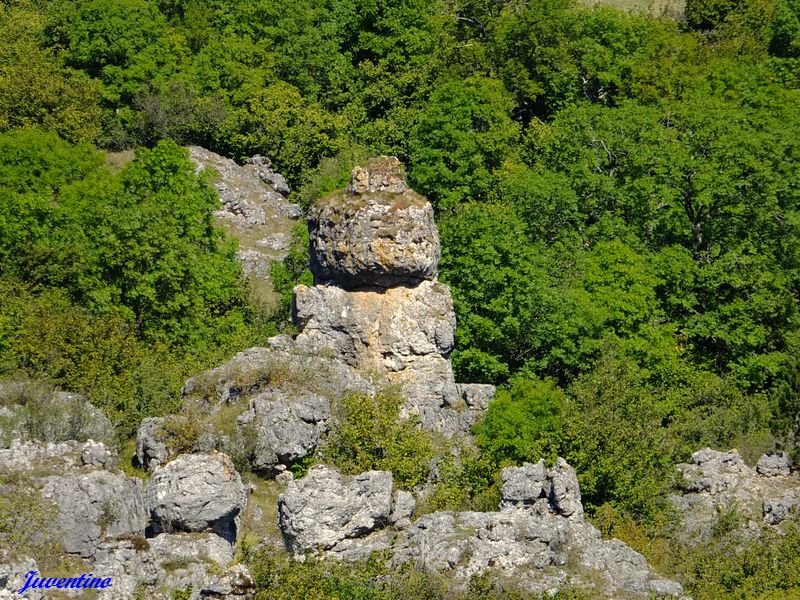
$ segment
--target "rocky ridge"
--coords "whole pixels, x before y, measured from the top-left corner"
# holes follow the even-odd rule
[[[259,155],[249,158],[244,165],[239,165],[234,161],[197,146],[189,146],[189,153],[198,170],[211,168],[217,173],[212,183],[219,194],[222,207],[213,213],[218,223],[239,240],[238,258],[242,264],[244,273],[256,281],[263,281],[270,284],[269,269],[272,262],[281,260],[286,256],[290,243],[292,226],[302,215],[302,211],[298,205],[289,202],[286,198],[291,191],[284,177],[274,170],[271,160]]]
[[[458,586],[466,585],[472,576],[491,570],[516,581],[524,588],[535,593],[551,593],[568,583],[596,589],[602,596],[622,594],[647,598],[652,594],[679,598],[684,592],[678,583],[658,576],[649,569],[643,556],[617,540],[603,540],[598,530],[584,520],[576,472],[561,458],[550,470],[542,462],[503,469],[502,501],[497,512],[435,512],[411,521],[414,509],[413,497],[405,497],[403,492],[392,493],[392,473],[374,470],[354,477],[345,477],[327,466],[314,466],[304,478],[290,482],[279,500],[280,523],[288,550],[301,557],[308,553],[322,554],[344,560],[362,559],[376,551],[389,551],[394,564],[410,562],[420,568],[451,575]],[[598,574],[603,583],[598,589],[596,581]]]
[[[780,452],[763,455],[753,469],[749,467],[735,449],[725,452],[706,448],[693,453],[691,463],[678,465],[681,478],[682,493],[673,495],[672,500],[682,517],[682,534],[686,542],[692,544],[706,541],[715,522],[726,512],[733,512],[741,519],[743,531],[757,532],[762,525],[778,525],[787,519],[795,518],[800,511],[800,476],[791,469],[791,462],[787,454]]]
[[[103,444],[91,441],[52,443],[15,440],[8,449],[0,449],[0,471],[6,482],[0,481],[0,494],[18,495],[24,491],[28,510],[33,518],[47,519],[45,527],[78,571],[101,573],[113,581],[112,587],[98,592],[98,598],[105,600],[132,598],[144,592],[149,599],[171,598],[171,590],[189,590],[192,600],[213,597],[240,598],[249,595],[252,583],[245,567],[232,564],[239,515],[246,502],[245,488],[227,456],[218,453],[181,456],[154,471],[148,482],[125,474],[116,468],[116,453]],[[7,554],[0,558],[0,598],[16,596],[30,570],[40,571],[32,558]]]

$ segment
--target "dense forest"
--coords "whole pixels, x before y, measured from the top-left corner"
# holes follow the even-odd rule
[[[799,0],[688,0],[681,19],[559,0],[1,0],[0,25],[0,377],[27,378],[85,394],[112,417],[123,445],[145,416],[175,412],[184,379],[290,326],[286,302],[276,309],[257,301],[235,261],[235,244],[214,227],[210,212],[218,201],[207,175],[197,176],[183,145],[196,144],[237,160],[262,153],[290,180],[293,200],[308,208],[318,195],[342,186],[357,161],[382,153],[400,157],[412,186],[433,202],[442,240],[441,280],[452,287],[458,322],[454,364],[457,380],[498,384],[499,394],[475,432],[481,454],[454,476],[453,488],[471,491],[461,504],[479,500],[501,466],[564,456],[578,471],[588,513],[657,563],[673,466],[701,447],[737,448],[748,461],[777,446],[800,458],[800,8]],[[727,577],[716,592],[744,589],[753,595],[799,585],[767,571],[769,558],[753,549],[750,563],[711,568],[711,551],[684,570],[698,581]],[[307,272],[307,236],[299,229],[289,259],[273,268],[273,278],[284,298]],[[105,152],[136,148],[136,160],[120,168],[109,167]]]

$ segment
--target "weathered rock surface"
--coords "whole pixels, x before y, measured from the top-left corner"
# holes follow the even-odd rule
[[[286,492],[279,497],[279,521],[287,548],[296,555],[330,549],[346,539],[361,537],[388,524],[392,510],[392,474],[385,471],[370,471],[352,478],[343,477],[338,471],[322,465],[311,468],[304,478],[289,482]]]
[[[144,535],[148,519],[144,501],[142,481],[120,473],[99,470],[86,473],[44,477],[40,496],[54,502],[59,508],[58,516],[52,527],[60,533],[61,544],[65,552],[77,554],[84,558],[91,558],[95,553],[100,540],[106,536],[114,538],[123,535]]]
[[[41,590],[30,588],[25,591],[25,595],[21,596],[18,592],[23,586],[27,579],[27,572],[32,571],[38,571],[38,565],[34,559],[26,556],[17,556],[9,550],[0,545],[0,600],[19,600],[22,596],[27,600],[41,600],[45,596]]]
[[[160,417],[150,417],[143,420],[137,432],[136,441],[136,458],[139,465],[146,469],[152,469],[160,465],[165,464],[170,457],[170,453],[165,438],[163,427],[164,418]]]
[[[414,285],[422,280],[433,280],[436,276],[440,254],[438,234],[431,205],[423,198],[405,186],[401,165],[395,157],[381,157],[362,168],[357,166],[345,192],[331,195],[320,200],[312,211],[309,220],[309,229],[311,242],[311,269],[318,283],[332,282],[342,287]]]
[[[683,493],[673,495],[672,500],[683,516],[683,536],[688,543],[695,543],[707,540],[717,519],[727,511],[735,510],[742,518],[744,528],[755,532],[762,523],[774,525],[794,516],[800,503],[800,478],[792,472],[788,458],[781,454],[762,456],[755,469],[748,467],[735,449],[724,453],[707,448],[694,452],[691,464],[682,464],[677,467],[682,476]]]
[[[267,388],[276,380],[287,381],[298,388],[321,394],[332,400],[354,393],[374,393],[374,386],[357,371],[342,359],[334,356],[302,353],[290,336],[281,335],[269,339],[270,346],[265,348],[255,347],[241,352],[224,364],[187,380],[181,393],[188,398],[201,398],[210,404],[234,403],[241,398],[252,396]]]
[[[195,600],[202,598],[225,598],[229,600],[253,597],[253,582],[245,566],[232,564],[233,548],[223,539],[212,533],[160,534],[152,539],[136,538],[107,541],[100,544],[94,566],[95,571],[112,576],[113,588],[99,592],[101,600],[134,599],[144,591],[147,598],[167,600],[174,597],[171,590],[191,590],[190,599]]]
[[[756,471],[759,475],[767,477],[774,477],[787,476],[791,475],[791,460],[787,453],[783,452],[764,454],[759,460],[756,466]]]
[[[449,358],[454,341],[455,318],[449,288],[436,282],[425,281],[414,287],[396,287],[383,290],[363,290],[349,291],[333,286],[296,287],[294,301],[294,321],[302,331],[294,341],[301,352],[310,354],[329,353],[344,360],[347,364],[364,372],[379,374],[387,385],[401,385],[407,413],[419,414],[425,424],[433,423],[440,408],[455,405],[459,399]]]
[[[245,488],[229,457],[221,453],[204,455],[196,454],[181,456],[163,466],[155,469],[146,489],[147,506],[152,519],[152,525],[155,532],[167,532],[178,531],[195,532],[212,531],[233,543],[237,535],[237,518],[247,502]]]
[[[289,466],[312,453],[316,448],[320,440],[321,433],[327,430],[326,422],[330,417],[330,403],[327,398],[310,392],[294,393],[289,389],[269,388],[251,400],[249,410],[239,417],[238,424],[241,428],[250,425],[255,429],[256,443],[251,462],[256,470],[272,475],[276,474],[276,467],[280,465]]]
[[[286,255],[289,246],[259,245],[255,240],[277,235],[289,237],[294,223],[302,214],[300,207],[287,201],[285,197],[291,192],[284,177],[273,170],[271,161],[267,157],[254,156],[241,166],[231,160],[197,146],[189,146],[189,152],[198,169],[213,168],[219,175],[212,183],[219,193],[222,207],[214,213],[219,223],[240,239],[240,250],[237,256],[241,262],[246,275],[269,282],[269,269],[272,262],[282,260]]]
[[[55,474],[78,470],[85,466],[112,468],[116,460],[116,453],[105,445],[91,440],[81,443],[73,440],[59,443],[24,442],[18,439],[14,439],[9,448],[0,449],[0,472],[10,473],[15,472],[28,472],[35,471],[40,474]]]
[[[473,575],[492,570],[521,582],[525,588],[535,593],[547,593],[570,582],[597,588],[598,578],[602,583],[597,595],[648,597],[653,594],[680,596],[683,589],[676,582],[662,578],[650,570],[642,556],[618,540],[603,540],[597,530],[584,520],[575,471],[562,459],[550,470],[542,463],[503,470],[502,509],[496,512],[437,512],[423,516],[412,524],[413,500],[407,492],[397,492],[392,500],[390,473],[371,472],[349,479],[325,466],[314,467],[305,478],[291,483],[280,501],[280,522],[287,545],[294,554],[324,551],[326,555],[345,560],[360,560],[373,551],[391,549],[394,563],[411,562],[428,570],[452,575],[458,585],[465,585]]]

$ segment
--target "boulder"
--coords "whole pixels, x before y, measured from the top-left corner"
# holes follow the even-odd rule
[[[148,417],[143,420],[137,432],[136,441],[136,458],[140,467],[147,469],[152,469],[158,466],[166,463],[171,456],[165,438],[165,433],[163,429],[163,417]]]
[[[240,416],[238,420],[239,427],[253,426],[255,432],[256,442],[254,453],[251,459],[253,467],[257,470],[274,476],[277,472],[276,467],[280,465],[289,466],[314,452],[320,440],[321,433],[327,430],[326,422],[330,417],[330,401],[322,396],[308,392],[294,393],[289,389],[269,388],[251,400],[249,410]]]
[[[287,549],[296,555],[331,549],[344,539],[361,537],[388,524],[392,511],[392,474],[385,471],[370,471],[351,478],[344,477],[337,471],[322,464],[311,468],[305,477],[289,482],[286,490],[279,498],[279,521]]]
[[[787,490],[781,496],[770,498],[765,498],[762,507],[762,512],[765,522],[771,525],[776,525],[790,518],[795,518],[800,509],[800,485],[794,489]]]
[[[349,289],[365,286],[389,287],[399,285],[416,285],[422,280],[435,280],[440,255],[439,240],[432,207],[428,201],[405,186],[401,165],[395,157],[380,157],[364,167],[355,167],[347,190],[321,198],[309,214],[309,229],[311,245],[311,269],[317,283],[330,282]]]
[[[790,476],[792,469],[792,464],[789,456],[786,452],[767,453],[761,457],[756,465],[756,472],[762,476],[767,477]]]
[[[144,535],[147,521],[142,482],[135,478],[128,477],[123,474],[99,470],[86,473],[80,473],[61,476],[47,476],[42,479],[41,497],[53,501],[58,507],[58,515],[53,526],[60,534],[61,544],[65,552],[79,555],[84,558],[91,558],[95,554],[99,541],[105,537],[116,537],[124,535]]]
[[[501,475],[503,483],[501,490],[501,508],[514,508],[536,507],[539,512],[545,509],[554,514],[579,520],[583,519],[583,510],[577,476],[574,469],[563,459],[559,457],[554,468],[547,469],[543,460],[536,464],[525,463],[520,467],[509,467],[502,470]]]
[[[194,532],[213,531],[233,544],[237,535],[237,519],[246,504],[245,488],[229,457],[223,453],[182,455],[168,463],[155,469],[146,489],[146,498],[154,533],[179,531]]]

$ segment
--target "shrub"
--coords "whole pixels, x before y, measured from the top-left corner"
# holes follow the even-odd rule
[[[322,450],[323,457],[345,473],[354,474],[373,469],[389,470],[393,473],[395,482],[401,487],[408,488],[424,482],[428,476],[430,461],[433,457],[432,441],[430,435],[418,429],[415,420],[399,420],[397,416],[403,400],[399,396],[388,392],[382,392],[373,397],[366,395],[354,395],[344,398],[335,409],[334,419],[336,423]]]

